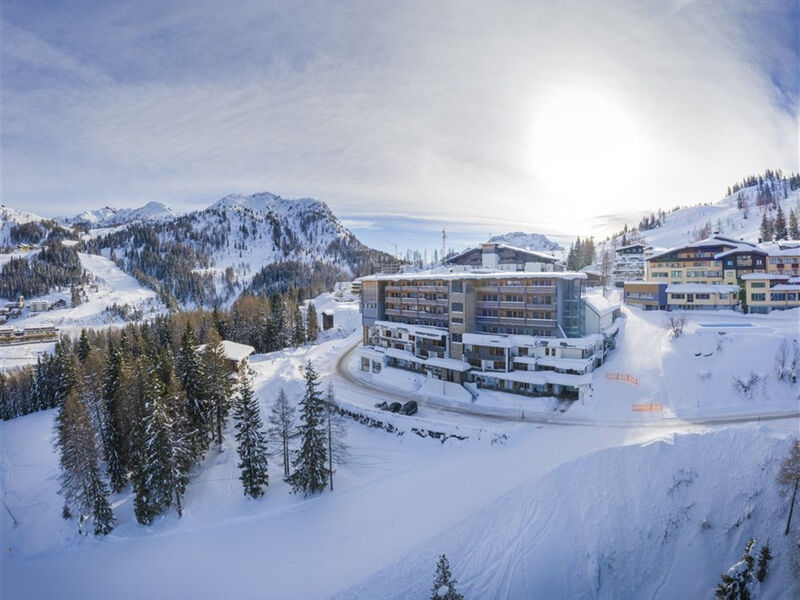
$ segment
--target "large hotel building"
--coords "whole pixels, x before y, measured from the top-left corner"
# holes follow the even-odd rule
[[[452,272],[372,276],[361,279],[361,304],[364,345],[358,349],[362,369],[376,372],[385,367],[401,368],[428,374],[438,379],[463,384],[474,395],[476,387],[531,395],[544,395],[575,399],[591,379],[589,373],[600,364],[613,344],[619,310],[596,297],[587,302],[584,289],[586,274],[560,271],[556,260],[550,256],[498,244],[487,244],[451,259]]]

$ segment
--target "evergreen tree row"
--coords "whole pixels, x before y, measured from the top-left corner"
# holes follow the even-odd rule
[[[188,348],[191,344],[199,345],[222,338],[253,346],[257,352],[269,352],[315,340],[319,331],[317,312],[312,301],[303,307],[289,295],[269,298],[262,296],[246,296],[235,302],[230,310],[215,309],[173,313],[155,318],[151,323],[139,325],[129,324],[125,329],[127,344],[139,344],[139,340],[152,340],[157,349],[166,348],[176,359],[176,364],[191,360]],[[105,352],[111,353],[111,339],[118,334],[84,331],[76,342],[66,339],[57,344],[55,354],[40,356],[36,365],[0,372],[0,419],[5,420],[38,411],[57,407],[63,399],[53,392],[55,384],[62,376],[64,362],[60,356],[77,353],[82,344],[89,343]],[[186,367],[191,373],[181,378],[181,383],[189,392],[201,383],[191,364]]]
[[[75,246],[66,246],[60,243],[53,243],[45,246],[32,258],[12,258],[0,268],[0,298],[15,299],[19,296],[30,297],[40,296],[46,294],[53,288],[57,286],[63,287],[82,284],[88,282],[89,278],[82,268]]]
[[[567,270],[572,271],[580,271],[581,269],[594,263],[595,257],[595,247],[593,238],[590,237],[583,240],[577,238],[575,243],[570,246],[567,258]]]
[[[771,217],[768,211],[764,209],[760,226],[760,236],[762,241],[776,241],[790,239],[800,239],[800,228],[798,228],[798,218],[793,208],[789,212],[788,222],[780,205],[778,205],[775,216]]]

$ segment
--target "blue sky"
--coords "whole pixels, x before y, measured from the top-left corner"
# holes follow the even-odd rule
[[[798,7],[796,2],[627,0],[603,2],[296,2],[244,1],[226,4],[204,0],[159,2],[4,2],[2,6],[2,203],[47,215],[70,214],[104,205],[127,207],[158,199],[181,211],[199,208],[227,194],[269,191],[288,197],[313,196],[325,201],[375,247],[439,247],[441,227],[446,226],[456,247],[508,230],[539,231],[565,239],[576,235],[603,234],[646,210],[717,200],[730,183],[767,167],[798,171]]]

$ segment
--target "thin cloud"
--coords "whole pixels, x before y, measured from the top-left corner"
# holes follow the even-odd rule
[[[728,184],[764,167],[797,169],[797,53],[791,46],[798,27],[786,5],[751,7],[749,2],[718,6],[701,3],[620,2],[612,3],[395,3],[391,5],[243,3],[221,10],[217,2],[112,4],[89,9],[71,5],[41,13],[31,4],[5,1],[3,23],[3,202],[49,214],[110,204],[124,207],[155,199],[187,211],[231,192],[272,191],[286,197],[313,196],[327,201],[335,212],[368,222],[394,215],[413,215],[423,220],[468,223],[497,232],[510,227],[558,234],[599,233],[613,226],[608,214],[626,215],[718,198]],[[546,100],[566,87],[608,99],[635,124],[642,155],[636,166],[612,161],[595,183],[575,164],[574,175],[552,184],[538,172],[535,157],[548,149],[537,136],[535,115]],[[773,31],[766,26],[774,18],[784,18]]]

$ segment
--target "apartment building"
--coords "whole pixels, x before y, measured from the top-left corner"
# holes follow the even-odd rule
[[[646,259],[646,281],[673,284],[721,284],[734,285],[739,284],[742,275],[756,271],[764,271],[766,267],[768,252],[751,243],[721,236],[714,236],[687,245],[656,253]]]
[[[755,273],[744,275],[743,279],[745,284],[745,301],[749,312],[765,314],[772,311],[800,307],[800,276],[784,273],[769,272],[765,273]]]
[[[612,347],[619,314],[594,305],[596,327],[604,326],[603,332],[586,332],[585,274],[567,272],[465,271],[461,272],[370,276],[362,279],[361,301],[363,344],[358,350],[362,369],[376,372],[387,366],[421,372],[446,381],[529,395],[551,395],[576,398],[581,387],[588,384],[587,375]]]
[[[640,281],[644,279],[645,271],[645,251],[652,249],[641,242],[620,247],[615,250],[615,256],[612,268],[612,278],[616,287],[623,287],[625,281]]]

